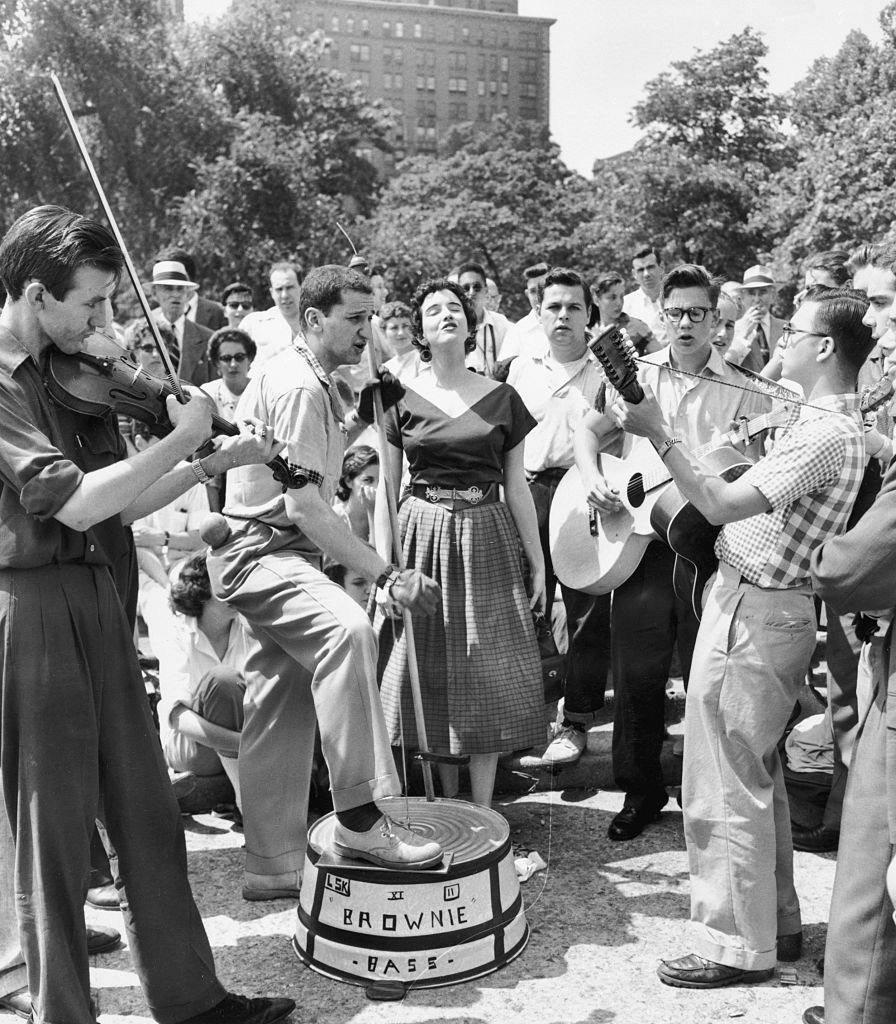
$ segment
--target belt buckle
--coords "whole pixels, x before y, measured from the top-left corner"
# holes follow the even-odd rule
[[[438,503],[441,497],[440,493],[442,489],[432,485],[426,487],[425,495],[427,500],[432,503]]]
[[[463,498],[471,504],[476,505],[481,501],[484,495],[482,490],[479,486],[474,485],[465,492],[460,492]]]

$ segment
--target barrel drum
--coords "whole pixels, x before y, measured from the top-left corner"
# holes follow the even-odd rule
[[[505,818],[490,809],[455,800],[428,802],[421,798],[392,798],[378,803],[395,820],[405,822],[408,807],[412,830],[423,836],[436,839],[447,853],[441,867],[422,871],[392,871],[341,857],[332,850],[333,813],[321,819],[310,829],[293,947],[304,964],[326,976],[362,985],[386,981],[424,987],[449,985],[490,973],[516,957],[524,949],[529,936]]]

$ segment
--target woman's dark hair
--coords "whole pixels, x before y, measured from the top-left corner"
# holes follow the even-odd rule
[[[192,554],[183,562],[177,575],[171,585],[169,593],[169,602],[172,610],[183,615],[198,618],[212,595],[210,582],[206,562],[206,551],[203,549]]]
[[[624,285],[625,281],[618,272],[612,271],[600,275],[595,281],[592,287],[594,294],[597,296],[603,295],[616,285]]]
[[[412,313],[409,307],[404,303],[400,301],[392,301],[384,304],[379,311],[379,317],[384,326],[390,319],[402,318],[410,321],[412,318]]]
[[[432,359],[428,346],[423,343],[422,316],[422,304],[429,295],[439,291],[449,291],[457,297],[460,302],[467,321],[469,331],[464,347],[466,354],[476,350],[476,315],[472,305],[464,292],[457,283],[446,278],[434,278],[425,282],[419,286],[412,300],[412,321],[413,343],[420,351],[420,357],[425,363]]]
[[[370,465],[379,463],[378,452],[369,445],[358,445],[348,449],[344,456],[341,475],[337,486],[336,495],[341,501],[346,501],[350,494],[350,483],[354,479]]]
[[[224,343],[233,343],[242,345],[250,363],[254,360],[257,352],[257,345],[247,332],[239,328],[223,327],[213,333],[208,342],[208,357],[210,362],[216,362],[219,356],[220,346]]]

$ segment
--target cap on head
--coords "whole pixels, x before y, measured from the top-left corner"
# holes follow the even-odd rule
[[[754,265],[745,271],[741,287],[744,289],[758,289],[777,286],[774,276],[774,272],[766,265]]]

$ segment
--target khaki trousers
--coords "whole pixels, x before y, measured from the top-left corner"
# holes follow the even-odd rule
[[[776,961],[776,935],[798,932],[801,926],[799,904],[793,882],[793,855],[788,804],[777,747],[802,684],[815,643],[816,618],[810,589],[766,590],[742,581],[737,571],[723,563],[707,601],[696,642],[686,703],[683,779],[684,820],[691,878],[691,916],[696,935],[696,953],[709,960],[748,970],[772,968]]]

